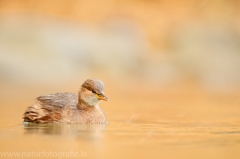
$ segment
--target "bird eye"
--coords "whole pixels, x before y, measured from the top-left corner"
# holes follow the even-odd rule
[[[92,93],[98,94],[97,93],[95,90],[92,90]]]

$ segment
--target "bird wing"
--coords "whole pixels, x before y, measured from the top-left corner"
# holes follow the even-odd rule
[[[54,94],[50,94],[38,97],[36,101],[32,106],[28,107],[24,114],[24,118],[23,116],[24,121],[29,122],[42,123],[57,122],[61,120],[62,118],[62,111],[64,107],[68,106],[74,108],[76,108],[78,102],[78,98],[77,94],[71,93],[58,93]]]
[[[76,107],[78,101],[78,97],[77,94],[73,93],[58,93],[54,94],[50,94],[43,96],[38,97],[37,99],[45,109],[51,110],[55,108],[55,107],[64,108],[65,106]]]

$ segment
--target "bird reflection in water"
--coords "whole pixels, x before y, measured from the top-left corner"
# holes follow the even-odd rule
[[[106,128],[106,124],[55,124],[38,124],[26,122],[24,122],[24,127],[25,129],[24,134],[28,135],[32,134],[47,135],[58,135],[71,138],[81,138],[85,140],[93,140],[100,139],[103,137],[105,128]]]

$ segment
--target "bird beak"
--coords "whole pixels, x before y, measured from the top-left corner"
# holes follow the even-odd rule
[[[108,97],[104,94],[103,93],[98,95],[97,96],[99,100],[101,100],[108,101]]]

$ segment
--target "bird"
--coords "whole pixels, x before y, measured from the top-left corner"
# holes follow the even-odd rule
[[[67,93],[61,93],[49,94],[37,97],[35,101],[32,105],[27,108],[23,115],[24,122],[31,123],[39,123],[43,124],[48,123],[60,123],[83,124],[107,124],[106,116],[103,111],[99,106],[100,101],[108,101],[108,97],[104,93],[104,84],[101,80],[92,78],[86,80],[81,86],[78,92],[79,94],[66,92]]]

